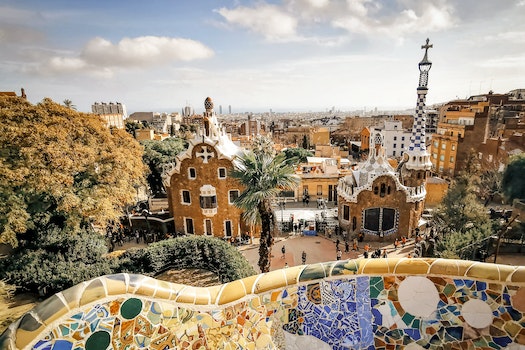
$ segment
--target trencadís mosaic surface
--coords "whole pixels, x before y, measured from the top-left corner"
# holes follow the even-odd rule
[[[525,268],[457,260],[429,259],[362,259],[293,267],[251,277],[214,287],[199,288],[160,281],[145,276],[124,274],[105,276],[83,283],[49,298],[10,327],[0,338],[0,349],[78,350],[126,349],[448,349],[525,349]]]

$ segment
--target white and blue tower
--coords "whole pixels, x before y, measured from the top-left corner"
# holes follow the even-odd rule
[[[424,57],[418,64],[420,73],[419,80],[419,85],[417,89],[417,99],[416,114],[414,120],[409,148],[404,153],[404,159],[402,179],[406,186],[418,186],[425,183],[427,175],[427,171],[431,169],[432,165],[429,154],[426,149],[425,138],[426,115],[425,110],[426,95],[428,91],[428,77],[432,64],[428,57],[428,49],[434,47],[430,43],[428,37],[425,44],[420,48],[425,49]]]

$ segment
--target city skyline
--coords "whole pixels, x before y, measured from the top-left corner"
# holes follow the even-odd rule
[[[138,1],[88,2],[19,0],[6,0],[0,7],[0,39],[3,49],[0,53],[0,91],[17,91],[24,87],[29,100],[35,103],[47,96],[60,103],[67,98],[81,111],[89,112],[93,102],[122,102],[130,113],[140,111],[178,111],[188,104],[198,113],[202,111],[204,98],[209,96],[226,111],[231,104],[233,113],[272,111],[310,111],[371,109],[388,110],[415,108],[418,72],[417,65],[425,52],[420,49],[427,37],[434,46],[428,53],[433,64],[427,99],[429,105],[488,92],[504,93],[521,87],[525,73],[525,25],[522,20],[525,7],[525,0],[506,1],[504,6],[494,1],[400,0],[391,2],[370,0],[345,1],[313,0],[253,1],[178,1],[160,0],[148,3]]]

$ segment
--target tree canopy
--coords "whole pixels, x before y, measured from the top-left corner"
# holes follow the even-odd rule
[[[307,162],[307,157],[311,157],[315,154],[303,148],[297,147],[299,148],[289,148],[285,149],[282,151],[291,164],[295,165],[300,163],[304,163]]]
[[[144,183],[145,166],[142,161],[142,148],[126,131],[107,128],[103,120],[97,116],[78,112],[47,99],[35,105],[21,98],[13,97],[0,97],[0,242],[18,246],[19,235],[53,224],[68,232],[78,232],[81,225],[94,220],[102,224],[121,215],[121,208],[134,200],[134,184]]]
[[[525,174],[525,154],[521,154],[511,157],[511,158],[503,174],[502,182],[501,184],[503,192],[508,201],[512,202],[515,199],[521,199],[525,198],[525,180],[523,174]]]
[[[148,177],[148,182],[153,193],[157,194],[163,191],[162,179],[161,177],[164,165],[175,161],[175,156],[187,147],[187,142],[180,138],[168,138],[161,141],[155,140],[145,140],[140,142],[144,148],[144,153],[143,157],[144,163],[149,166],[150,173]]]

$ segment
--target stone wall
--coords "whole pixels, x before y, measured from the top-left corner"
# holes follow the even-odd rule
[[[199,288],[165,282],[139,275],[122,274],[105,276],[83,283],[55,295],[43,302],[12,325],[0,338],[0,349],[164,349],[451,349],[525,349],[525,268],[459,260],[433,259],[366,259],[332,262],[287,268],[208,288]]]

